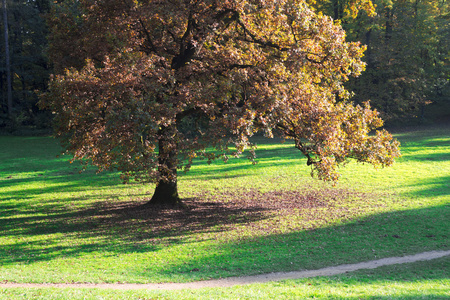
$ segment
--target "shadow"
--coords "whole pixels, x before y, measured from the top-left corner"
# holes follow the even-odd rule
[[[446,256],[445,257],[424,261],[419,261],[403,264],[397,264],[380,267],[376,269],[362,269],[354,272],[350,275],[342,274],[330,277],[331,280],[336,279],[345,284],[350,284],[358,283],[360,278],[370,278],[372,282],[376,283],[379,282],[390,282],[394,281],[398,282],[402,282],[406,281],[411,282],[425,280],[430,280],[448,278],[450,270],[450,257]]]
[[[398,161],[434,161],[441,162],[450,160],[450,137],[449,140],[440,142],[434,142],[431,144],[424,143],[419,145],[411,145],[406,143],[402,145],[402,156]]]
[[[213,167],[199,171],[194,169],[188,173],[182,176],[192,177],[198,180],[207,181],[213,179],[224,179],[228,178],[230,179],[250,176],[258,172],[264,172],[264,168],[269,167],[285,166],[290,162],[287,163],[285,158],[280,157],[278,162],[275,157],[274,160],[268,161],[257,160],[257,164],[252,166],[252,163],[243,161],[244,162],[233,164],[224,163],[222,164],[218,163]],[[306,159],[305,161],[298,159],[294,162],[289,164],[304,164],[306,167]],[[233,176],[228,174],[229,172],[233,172]],[[307,171],[304,175],[309,175]]]
[[[59,156],[61,149],[56,139],[49,137],[0,137],[0,146],[8,147],[8,151],[0,153],[0,187],[6,187],[18,185],[25,182],[29,184],[44,182],[58,183],[75,182],[82,188],[83,184],[89,184],[89,186],[112,186],[121,183],[118,172],[104,172],[97,174],[95,166],[82,171],[82,166],[77,162],[69,164],[70,156]],[[204,180],[243,177],[248,176],[248,169],[252,172],[268,166],[279,166],[286,165],[286,161],[295,161],[300,164],[306,164],[306,160],[289,140],[286,144],[292,146],[287,148],[261,149],[256,150],[256,166],[246,159],[247,151],[238,158],[232,158],[226,163],[219,159],[215,161],[207,168],[198,171],[195,167],[207,165],[207,161],[199,159],[194,160],[191,171],[186,173],[179,171],[179,178],[194,176],[199,180]],[[281,140],[258,137],[253,139],[259,144],[272,144]],[[240,174],[227,175],[227,172],[239,172]],[[28,174],[24,179],[22,173]],[[2,192],[0,189],[0,197]]]
[[[422,261],[411,263],[381,267],[373,270],[366,269],[329,277],[322,277],[311,279],[304,279],[294,280],[294,282],[303,285],[307,284],[311,282],[318,288],[326,291],[331,290],[339,290],[339,293],[328,292],[328,296],[324,294],[320,299],[361,299],[362,294],[364,299],[449,299],[445,296],[448,290],[442,280],[448,279],[450,275],[450,259],[447,257],[426,261]],[[430,283],[435,287],[429,287]],[[312,298],[315,292],[311,292]]]
[[[212,269],[221,271],[222,276],[239,276],[242,269],[247,269],[256,262],[258,266],[249,274],[260,274],[281,271],[285,272],[301,270],[318,269],[325,266],[331,266],[378,259],[383,257],[400,256],[434,250],[450,250],[450,234],[447,230],[450,226],[450,205],[429,208],[386,213],[350,220],[344,224],[330,227],[301,230],[286,234],[275,234],[242,240],[238,243],[232,243],[221,245],[221,255],[215,254],[209,257],[197,258],[184,263],[191,267],[200,269],[203,273],[198,275],[185,275],[191,280],[205,277],[205,273],[214,278]],[[167,274],[178,274],[183,266],[178,265],[166,270]]]
[[[398,137],[408,137],[413,139],[415,138],[419,139],[426,138],[443,135],[448,134],[450,128],[450,124],[449,122],[443,123],[428,125],[419,125],[415,126],[411,125],[398,127],[386,128],[389,131],[394,134]]]
[[[436,132],[430,132],[430,135],[425,137],[421,136],[415,136],[411,134],[402,135],[398,136],[399,141],[407,146],[418,146],[426,148],[443,147],[448,147],[450,144],[450,137],[447,133],[443,132],[442,134],[436,134]]]
[[[450,174],[449,176],[435,177],[431,179],[425,180],[423,179],[418,182],[414,183],[414,185],[409,186],[414,187],[414,191],[407,192],[404,194],[412,194],[418,196],[445,196],[450,195]]]
[[[307,210],[324,208],[331,205],[320,198],[324,195],[317,191],[304,192],[290,191],[279,191],[262,193],[254,190],[239,193],[227,192],[216,194],[204,193],[194,198],[183,199],[185,207],[150,209],[143,206],[149,199],[144,199],[137,201],[121,201],[99,199],[86,208],[78,208],[69,204],[86,201],[85,197],[74,197],[59,199],[56,203],[51,201],[30,207],[26,201],[19,201],[21,196],[17,194],[15,201],[0,201],[0,229],[5,236],[16,237],[12,243],[0,245],[0,264],[4,266],[19,263],[24,264],[51,260],[58,257],[76,257],[93,251],[112,252],[117,254],[155,251],[174,244],[187,243],[190,237],[199,233],[214,235],[240,228],[251,227],[260,221],[269,219],[292,210]],[[70,238],[70,246],[60,240],[61,235]],[[54,189],[40,191],[44,193],[54,193]],[[336,191],[327,196],[340,197]],[[264,227],[263,232],[271,229]],[[93,241],[86,245],[86,240]],[[284,198],[289,201],[279,201]],[[23,237],[26,241],[20,242]]]
[[[237,240],[233,237],[230,242],[214,243],[211,256],[195,256],[179,265],[169,265],[164,268],[164,274],[181,276],[188,280],[204,278],[213,278],[218,270],[222,276],[239,276],[244,269],[251,274],[308,269],[317,269],[321,267],[440,249],[450,249],[450,235],[448,231],[450,218],[450,205],[445,205],[421,209],[384,213],[363,217],[352,217],[352,213],[332,201],[325,200],[321,191],[300,194],[296,191],[260,193],[254,190],[243,194],[203,195],[199,198],[184,199],[187,208],[151,210],[141,208],[142,202],[116,202],[100,201],[85,209],[58,209],[54,211],[45,209],[46,213],[38,212],[34,215],[0,219],[0,228],[4,236],[17,237],[9,244],[0,244],[0,262],[2,266],[48,261],[58,257],[78,257],[94,251],[120,255],[126,253],[150,252],[160,250],[171,245],[191,243],[190,236],[197,236],[195,242],[199,242],[197,233],[202,233],[203,238],[214,239],[234,230],[242,230],[242,236]],[[309,224],[320,224],[322,218],[341,218],[343,223],[327,227],[306,227],[300,223],[293,222],[288,233],[283,233],[276,225],[277,216],[300,215],[308,219]],[[335,199],[359,196],[343,190],[334,194]],[[69,239],[70,243],[61,242],[55,235],[62,235]],[[27,237],[49,235],[46,239],[27,239]],[[143,268],[141,276],[146,277],[148,270]],[[199,268],[199,272],[192,273],[191,270]],[[21,236],[27,240],[21,243]]]
[[[447,132],[442,134],[444,135],[436,136],[433,138],[428,139],[424,138],[419,139],[412,137],[408,136],[407,138],[400,138],[401,146],[402,156],[398,161],[427,162],[444,162],[450,160],[450,137]]]
[[[144,242],[154,238],[159,240],[169,238],[168,244],[174,244],[179,242],[187,236],[200,232],[212,232],[222,230],[222,226],[230,225],[235,226],[242,223],[250,223],[268,217],[264,213],[265,209],[257,206],[245,208],[214,202],[204,202],[192,198],[184,200],[185,208],[168,208],[146,209],[138,202],[112,202],[104,201],[98,202],[88,209],[75,210],[65,209],[49,205],[44,207],[45,215],[38,213],[34,216],[5,218],[0,218],[0,228],[6,235],[15,236],[33,236],[59,234],[68,235],[72,237],[73,246],[65,246],[47,247],[46,243],[52,243],[48,240],[36,242],[17,242],[6,245],[0,245],[0,264],[2,265],[50,260],[58,256],[77,256],[87,252],[98,251],[113,251],[119,253],[147,251],[154,251],[167,245],[167,241],[160,244],[148,244]],[[17,211],[23,208],[11,205],[0,205],[0,211]],[[98,240],[91,244],[81,244],[76,240],[81,240],[91,238]],[[65,201],[75,201],[83,199],[65,199]]]
[[[439,162],[450,161],[450,148],[449,146],[449,151],[446,153],[432,153],[424,155],[417,154],[411,153],[405,153],[401,159],[403,161],[417,161],[434,162],[432,161]]]
[[[212,170],[204,171],[200,173],[196,174],[192,176],[197,181],[206,181],[218,179],[233,179],[246,177],[251,175],[250,174],[232,175],[227,175],[226,172],[229,171],[244,170],[248,168],[244,166],[235,166],[233,167],[225,168],[228,170],[223,173]],[[186,175],[188,174],[184,174],[182,175]]]
[[[72,207],[87,201],[91,201],[117,198],[115,191],[123,187],[118,180],[113,179],[107,174],[98,175],[93,172],[87,172],[87,174],[65,175],[58,176],[50,175],[36,176],[13,179],[0,180],[0,220],[20,214],[28,214],[33,215],[38,214],[57,213],[61,211],[66,211]],[[109,192],[102,192],[100,196],[91,195],[82,197],[74,196],[63,199],[52,196],[69,192],[75,194],[81,193],[86,190],[86,186],[91,190],[106,190]],[[46,195],[50,195],[47,200],[36,203],[35,199],[42,198],[46,199]],[[49,175],[56,171],[48,171]],[[138,193],[133,196],[139,196]]]
[[[241,158],[231,158],[228,163],[224,163],[219,160],[213,163],[210,168],[203,169],[200,173],[196,171],[196,167],[208,164],[203,160],[198,160],[194,161],[192,170],[188,174],[193,174],[197,178],[203,180],[226,178],[231,178],[225,173],[235,171],[240,174],[233,177],[244,176],[247,170],[254,172],[268,166],[286,166],[286,164],[296,164],[307,169],[306,164],[306,160],[299,150],[295,148],[293,142],[289,140],[282,144],[280,139],[276,138],[252,137],[251,141],[264,147],[255,151],[257,164],[253,166],[250,162],[246,161],[246,153],[243,154]],[[401,143],[402,157],[397,160],[400,161],[444,162],[450,160],[450,150],[437,152],[436,149],[450,149],[450,137],[447,130],[448,126],[445,128],[437,127],[424,128],[395,134]],[[264,148],[265,145],[279,145],[285,145],[282,147]],[[305,176],[309,175],[309,171],[305,171]],[[427,155],[421,152],[429,152]]]
[[[54,171],[49,171],[47,175],[33,175],[16,179],[13,177],[6,179],[0,181],[2,188],[0,191],[0,195],[4,200],[3,196],[10,196],[11,199],[20,198],[16,193],[22,194],[39,195],[51,192],[57,192],[69,189],[74,190],[84,190],[86,185],[95,188],[104,188],[116,186],[120,184],[120,180],[116,177],[109,176],[109,173],[97,174],[92,171],[79,173],[70,172],[66,175],[52,175]],[[21,190],[15,190],[13,194],[7,188],[9,187],[21,187]]]

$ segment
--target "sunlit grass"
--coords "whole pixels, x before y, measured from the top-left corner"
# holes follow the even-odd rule
[[[5,289],[0,287],[0,299],[96,299],[311,299],[439,299],[450,299],[449,281],[450,259],[442,258],[433,261],[383,267],[375,270],[364,270],[338,276],[309,278],[293,280],[287,280],[262,284],[254,284],[229,288],[207,288],[188,290],[163,291],[153,290],[125,290],[90,288],[13,288]]]
[[[402,143],[403,157],[391,168],[376,170],[370,166],[351,163],[343,169],[340,183],[335,187],[309,177],[310,170],[292,144],[274,144],[258,138],[258,164],[254,166],[244,159],[232,159],[226,164],[219,161],[209,165],[203,161],[197,162],[189,173],[180,175],[179,192],[189,205],[200,203],[233,203],[252,199],[256,206],[251,209],[235,210],[225,205],[222,211],[225,217],[214,219],[215,210],[209,206],[210,219],[190,218],[185,225],[170,217],[171,212],[154,217],[124,215],[120,209],[136,206],[150,199],[154,186],[133,184],[122,185],[116,173],[96,173],[93,168],[81,173],[79,164],[69,164],[66,156],[57,157],[60,148],[54,139],[43,137],[0,137],[0,281],[24,282],[182,282],[230,276],[307,269],[440,249],[450,249],[450,139],[448,126],[401,132],[397,136]],[[275,191],[294,191],[303,197],[327,204],[269,211],[257,202]],[[346,290],[338,281],[322,285],[338,290]],[[279,201],[288,205],[292,200],[282,192]],[[156,227],[158,220],[169,223],[164,230]],[[275,291],[277,285],[262,285]],[[257,292],[243,298],[259,297]],[[281,288],[289,290],[290,283]],[[384,283],[377,283],[381,291]],[[436,289],[443,284],[436,282]],[[424,280],[423,286],[431,284]],[[366,283],[360,289],[368,288]]]

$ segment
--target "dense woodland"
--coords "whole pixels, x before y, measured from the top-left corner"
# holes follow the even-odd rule
[[[382,113],[385,120],[396,123],[414,120],[421,122],[437,117],[441,120],[450,119],[449,111],[450,97],[450,61],[450,38],[449,15],[450,2],[443,0],[373,0],[338,0],[320,1],[310,0],[311,4],[321,11],[339,21],[348,34],[348,39],[354,41],[360,41],[367,46],[364,59],[367,64],[365,72],[358,78],[352,80],[347,87],[355,93],[353,101],[360,103],[370,99],[372,106],[376,108]]]
[[[331,16],[336,22],[340,22],[347,33],[347,39],[351,41],[360,41],[368,47],[365,53],[366,71],[357,78],[351,79],[347,86],[354,94],[353,100],[360,104],[370,99],[372,107],[376,108],[388,122],[395,123],[446,120],[450,119],[450,2],[443,0],[346,0],[335,0],[321,1],[309,0],[310,5],[324,14]],[[52,13],[52,2],[48,0],[2,0],[2,21],[0,25],[2,33],[0,75],[0,129],[14,131],[20,128],[48,128],[51,123],[51,113],[38,108],[38,92],[46,89],[49,76],[53,71],[48,61],[49,42],[46,21]]]

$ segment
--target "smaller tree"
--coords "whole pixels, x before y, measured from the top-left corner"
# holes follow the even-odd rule
[[[50,90],[42,97],[42,104],[56,112],[56,132],[75,159],[87,159],[101,169],[117,169],[123,172],[123,178],[157,182],[157,187],[149,204],[177,204],[180,200],[177,189],[177,169],[188,170],[194,158],[201,157],[211,160],[240,154],[250,146],[250,160],[255,157],[249,137],[259,130],[271,137],[275,134],[295,141],[295,147],[302,152],[320,180],[338,180],[337,166],[350,158],[376,165],[389,166],[399,154],[398,144],[386,130],[369,133],[383,124],[377,113],[367,105],[353,106],[343,85],[351,75],[357,76],[365,68],[361,58],[364,48],[357,43],[346,43],[344,31],[328,17],[313,12],[303,0],[265,1],[216,1],[212,0],[190,1],[181,0],[171,1],[93,1],[84,0],[64,3],[55,7],[50,19],[51,35],[51,51],[56,70],[62,72],[51,79]],[[217,152],[205,151],[211,145]],[[230,151],[229,145],[235,145],[235,151]]]

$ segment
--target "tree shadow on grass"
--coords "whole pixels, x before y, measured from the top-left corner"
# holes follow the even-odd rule
[[[450,161],[450,149],[449,147],[449,151],[445,153],[432,153],[423,155],[411,154],[405,154],[402,158],[403,161],[413,161],[424,162],[422,161],[428,162],[426,161],[433,162],[443,162]]]
[[[277,228],[272,228],[273,234],[245,238],[237,243],[228,243],[221,245],[221,255],[215,253],[209,256],[193,259],[165,270],[166,277],[177,276],[184,276],[188,280],[198,280],[216,277],[215,271],[220,269],[221,276],[241,276],[244,269],[250,275],[282,271],[286,272],[291,271],[318,269],[324,267],[374,260],[385,257],[400,256],[435,250],[450,250],[450,234],[448,230],[450,223],[450,207],[445,205],[421,209],[383,213],[354,219],[339,225],[317,228],[298,230],[288,233],[277,233]],[[192,273],[186,272],[191,268],[196,268],[200,272]],[[146,276],[144,270],[141,276]]]
[[[364,290],[364,299],[446,299],[445,294],[449,291],[445,287],[445,283],[440,281],[450,278],[450,257],[445,257],[437,259],[397,265],[386,266],[370,270],[360,270],[351,273],[313,279],[314,284],[329,288],[339,289],[339,295],[331,293],[326,299],[361,299],[361,292]],[[309,279],[301,279],[293,282],[302,284]],[[436,287],[429,287],[430,284],[436,284]],[[369,289],[365,289],[366,285]]]
[[[148,200],[123,202],[106,200],[114,197],[114,191],[102,193],[98,196],[89,195],[89,204],[83,208],[71,207],[71,203],[88,201],[85,197],[69,197],[39,202],[32,200],[34,194],[51,194],[66,190],[78,191],[87,186],[113,189],[117,182],[108,178],[91,174],[87,177],[69,174],[58,162],[50,172],[55,176],[45,176],[22,179],[10,179],[9,187],[20,186],[28,180],[38,183],[42,181],[42,187],[22,192],[18,191],[11,195],[4,193],[0,207],[0,236],[8,237],[0,246],[0,265],[4,266],[47,261],[61,257],[81,257],[87,253],[98,252],[119,255],[126,253],[156,251],[171,245],[190,242],[189,237],[198,233],[207,235],[211,240],[228,232],[242,233],[242,237],[233,236],[229,239],[211,246],[220,248],[221,254],[188,259],[185,265],[168,266],[164,271],[168,278],[175,274],[184,280],[218,277],[215,272],[220,269],[219,276],[231,276],[242,275],[243,269],[248,274],[318,268],[325,266],[429,250],[450,248],[448,230],[450,215],[448,205],[422,209],[376,214],[372,216],[359,217],[358,211],[365,211],[356,205],[350,208],[338,205],[354,198],[365,199],[366,195],[359,194],[348,190],[329,189],[324,191],[286,192],[281,191],[262,194],[254,191],[213,195],[204,194],[190,199],[184,199],[189,209],[170,209],[155,211],[142,210],[138,206]],[[362,205],[379,205],[379,201],[373,203],[371,197],[358,202]],[[449,177],[443,177],[438,182],[443,187],[439,191],[446,193],[445,185]],[[141,278],[147,278],[148,270],[142,269]],[[44,182],[52,182],[60,185],[45,187]],[[191,273],[192,268],[200,271]],[[279,224],[280,220],[288,224]]]
[[[84,253],[96,251],[127,253],[128,252],[154,251],[170,244],[178,243],[181,238],[199,232],[212,232],[222,230],[221,226],[226,226],[252,222],[266,217],[263,208],[255,207],[250,208],[234,207],[214,202],[199,202],[192,199],[183,199],[188,208],[172,208],[144,209],[140,203],[134,201],[128,202],[119,202],[101,201],[86,209],[72,209],[53,206],[46,206],[46,214],[41,213],[15,218],[11,212],[8,217],[0,219],[0,227],[3,235],[16,237],[16,241],[6,244],[0,245],[0,265],[20,263],[27,263],[50,260],[59,256],[78,256]],[[71,245],[61,245],[61,235],[71,239]],[[33,236],[49,236],[35,241],[27,240]],[[0,207],[12,211],[18,210],[11,205]],[[92,239],[91,243],[86,243],[84,239]],[[77,201],[73,198],[61,201]],[[25,239],[24,243],[19,241]]]
[[[223,262],[232,262],[230,266],[220,265],[215,267],[227,269],[231,275],[239,275],[238,269],[247,269],[248,257],[265,263],[254,271],[269,272],[273,269],[286,271],[319,267],[318,258],[328,260],[327,264],[347,263],[348,253],[353,251],[358,258],[374,259],[374,255],[389,256],[392,247],[405,243],[400,249],[414,252],[429,249],[450,247],[449,236],[445,236],[444,229],[450,219],[449,206],[380,214],[362,218],[358,217],[359,207],[340,207],[340,201],[357,197],[363,200],[367,195],[346,190],[331,189],[327,191],[280,191],[263,193],[251,190],[244,193],[224,193],[216,195],[203,194],[196,198],[184,199],[187,208],[160,209],[156,210],[142,209],[142,205],[146,200],[135,202],[100,201],[84,209],[72,209],[57,207],[26,216],[0,219],[2,235],[11,237],[14,241],[0,246],[0,265],[46,261],[61,256],[77,257],[86,253],[97,251],[103,252],[122,253],[155,251],[172,244],[189,242],[189,236],[201,233],[213,238],[227,231],[242,230],[243,235],[238,247],[235,242],[226,242],[220,245],[224,252]],[[205,257],[188,263],[195,266],[210,265],[215,258]],[[341,219],[342,225],[321,228],[321,224],[333,223],[333,218]],[[294,256],[302,257],[300,266],[297,257],[295,268],[289,264]],[[279,224],[280,217],[288,224]],[[28,239],[34,236],[44,236],[37,239]],[[177,271],[168,267],[168,273]],[[70,244],[64,243],[65,239],[71,240]],[[72,201],[75,199],[66,199],[62,201]]]
[[[450,195],[450,176],[444,176],[440,177],[436,177],[428,180],[421,180],[420,182],[414,183],[415,184],[410,186],[414,188],[414,192],[409,192],[406,194],[411,194],[422,197],[430,196],[445,196]]]
[[[84,177],[78,176],[74,177],[66,176],[41,176],[11,179],[1,182],[3,188],[0,192],[0,220],[6,218],[21,214],[46,214],[50,212],[57,212],[61,210],[65,210],[72,206],[90,199],[95,201],[95,196],[93,195],[82,197],[72,197],[65,199],[55,197],[55,195],[62,195],[68,192],[75,193],[85,191],[88,185],[90,190],[98,188],[108,189],[108,193],[102,193],[102,197],[115,199],[114,190],[121,187],[115,181],[103,176],[97,176],[91,173],[90,176]],[[46,200],[35,200],[42,198]]]
[[[88,252],[98,251],[120,253],[155,251],[172,244],[186,243],[190,236],[200,233],[214,235],[233,230],[238,227],[250,227],[254,224],[294,209],[301,210],[319,209],[328,206],[326,202],[318,198],[319,192],[302,193],[293,191],[283,191],[263,193],[251,190],[246,192],[213,194],[204,193],[195,198],[183,199],[185,207],[171,208],[146,209],[141,205],[149,200],[124,202],[114,201],[99,201],[88,207],[80,209],[47,205],[34,213],[30,210],[24,215],[15,217],[11,212],[24,209],[20,201],[16,201],[17,208],[10,204],[1,206],[0,208],[9,211],[9,216],[0,219],[0,227],[4,235],[14,239],[12,243],[0,245],[0,264],[5,265],[19,263],[28,263],[50,260],[59,256],[78,256]],[[84,198],[61,199],[61,202],[83,201]],[[63,242],[65,239],[70,240],[70,246]],[[263,231],[270,230],[266,227]]]

